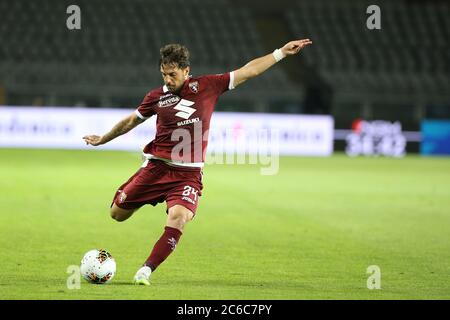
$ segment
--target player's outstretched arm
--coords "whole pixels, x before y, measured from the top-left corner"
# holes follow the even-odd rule
[[[300,52],[300,50],[313,43],[310,39],[304,39],[300,40],[290,41],[281,48],[276,50],[272,53],[262,57],[255,59],[251,61],[241,68],[234,71],[234,87],[236,87],[249,79],[257,76],[264,72],[276,63],[281,60],[287,56],[296,54]]]
[[[92,135],[87,135],[83,137],[86,143],[95,146],[101,145],[107,143],[115,138],[128,132],[144,121],[140,118],[133,112],[131,115],[125,118],[115,125],[111,130],[111,131],[102,136]]]

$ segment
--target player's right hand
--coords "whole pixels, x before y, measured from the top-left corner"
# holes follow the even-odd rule
[[[87,135],[83,137],[83,138],[88,146],[89,145],[97,146],[103,144],[101,140],[102,140],[102,137],[95,135]]]

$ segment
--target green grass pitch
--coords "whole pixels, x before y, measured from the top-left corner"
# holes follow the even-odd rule
[[[131,279],[163,231],[165,220],[165,203],[155,207],[145,206],[130,219],[120,223],[111,219],[108,210],[111,199],[117,187],[136,171],[140,164],[140,154],[123,152],[0,149],[0,299],[311,299],[450,299],[450,160],[443,158],[425,158],[410,156],[403,159],[367,158],[352,159],[340,154],[329,158],[281,158],[279,174],[272,176],[262,176],[257,165],[210,165],[205,168],[203,196],[195,220],[188,224],[176,250],[152,276],[150,287],[134,286]],[[82,280],[80,289],[67,289],[68,265],[78,265],[84,253],[93,248],[105,248],[113,254],[118,265],[116,277],[108,285],[92,285]],[[378,265],[381,271],[381,290],[367,289],[367,267]]]

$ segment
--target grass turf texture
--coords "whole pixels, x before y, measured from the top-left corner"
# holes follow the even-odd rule
[[[204,188],[197,216],[187,227],[176,250],[152,276],[151,287],[135,287],[131,280],[161,234],[165,220],[165,203],[156,207],[146,206],[125,222],[117,223],[109,217],[108,207],[116,188],[140,167],[140,156],[134,153],[99,151],[88,152],[78,151],[0,149],[0,299],[450,299],[450,163],[449,159],[409,156],[405,159],[367,158],[352,159],[340,154],[329,158],[281,158],[279,175],[261,176],[256,165],[210,165],[205,168]],[[110,285],[92,285],[82,280],[80,290],[69,290],[66,285],[68,265],[78,265],[84,253],[93,248],[105,248],[113,254],[118,265],[117,274]],[[381,290],[368,290],[366,268],[377,264],[381,269]]]

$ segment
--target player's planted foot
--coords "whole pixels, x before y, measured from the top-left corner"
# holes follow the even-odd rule
[[[150,282],[151,268],[147,266],[144,266],[139,269],[134,277],[134,283],[137,285],[150,285]]]

